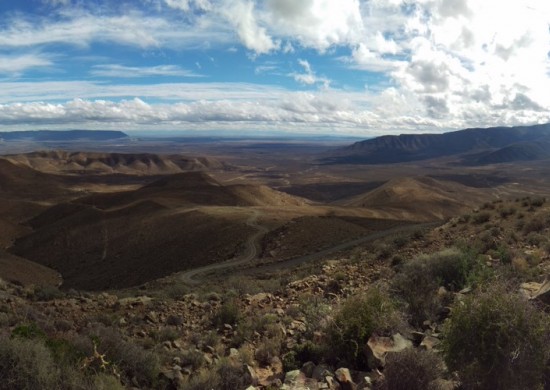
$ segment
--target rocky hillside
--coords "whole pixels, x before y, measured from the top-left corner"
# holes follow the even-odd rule
[[[134,289],[93,293],[5,282],[0,283],[0,368],[4,382],[15,388],[58,388],[229,389],[499,389],[548,388],[550,322],[546,311],[550,306],[550,287],[547,277],[550,273],[550,208],[543,199],[524,198],[515,200],[490,202],[432,230],[400,234],[328,258],[320,264],[310,264],[268,275],[245,276],[240,272],[209,276],[197,288],[184,285],[175,275]]]
[[[163,155],[147,153],[107,153],[85,152],[71,152],[59,150],[52,150],[5,156],[5,158],[15,164],[28,167],[42,172],[51,173],[74,174],[97,174],[101,175],[112,174],[141,175],[163,175],[179,173],[189,171],[200,171],[208,169],[223,169],[228,168],[225,164],[213,158],[199,157],[188,157],[180,155]]]

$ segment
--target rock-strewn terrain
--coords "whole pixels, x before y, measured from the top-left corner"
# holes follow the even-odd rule
[[[490,202],[433,230],[398,235],[336,255],[324,261],[269,275],[242,276],[227,274],[204,279],[199,287],[186,286],[174,275],[134,289],[91,293],[43,286],[19,285],[4,281],[0,284],[0,367],[6,379],[0,388],[33,388],[280,389],[450,389],[460,386],[475,389],[497,389],[548,386],[548,318],[545,312],[550,302],[547,278],[550,272],[550,209],[542,198]],[[505,335],[509,343],[492,346]],[[464,364],[463,355],[470,355],[471,365]],[[486,375],[487,367],[494,367],[494,374]],[[472,345],[459,339],[462,333]]]

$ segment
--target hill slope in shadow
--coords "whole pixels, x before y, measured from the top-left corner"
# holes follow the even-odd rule
[[[15,254],[56,270],[62,274],[65,288],[76,288],[86,290],[98,290],[133,286],[186,269],[228,259],[238,252],[243,242],[252,229],[241,220],[215,216],[196,210],[184,212],[173,212],[151,201],[145,201],[112,211],[104,211],[85,205],[74,208],[57,207],[29,222],[35,228],[34,232],[17,240],[11,250]]]

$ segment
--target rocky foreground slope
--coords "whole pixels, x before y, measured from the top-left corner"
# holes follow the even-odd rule
[[[175,275],[131,290],[94,293],[14,284],[4,281],[0,284],[0,388],[103,389],[129,388],[142,389],[437,389],[542,389],[550,386],[548,309],[550,304],[550,287],[546,277],[550,272],[550,209],[543,199],[522,199],[507,202],[495,201],[432,230],[397,236],[331,257],[325,261],[269,275],[213,275],[195,289],[182,284]]]

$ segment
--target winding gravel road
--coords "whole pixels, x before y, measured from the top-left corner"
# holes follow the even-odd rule
[[[435,227],[441,224],[438,222],[431,222],[397,227],[390,229],[376,232],[363,237],[328,248],[315,253],[283,261],[262,265],[255,267],[251,264],[250,268],[237,270],[240,272],[248,274],[253,273],[268,272],[283,268],[295,266],[308,261],[316,260],[333,253],[351,248],[361,244],[380,239],[397,233],[410,232],[422,229]],[[258,224],[259,210],[251,210],[252,214],[245,223],[257,231],[248,237],[245,243],[245,251],[239,256],[225,262],[212,264],[187,271],[180,274],[181,281],[189,285],[196,285],[201,282],[196,278],[202,274],[233,268],[249,263],[257,257],[260,252],[260,240],[262,236],[268,232],[267,228]]]
[[[251,212],[252,212],[251,216],[247,219],[246,224],[256,230],[255,234],[250,235],[245,242],[245,250],[241,255],[233,259],[221,263],[217,263],[193,269],[182,273],[180,277],[183,282],[190,285],[196,285],[200,282],[194,278],[201,274],[217,271],[242,265],[256,258],[260,251],[260,240],[262,236],[268,232],[267,228],[258,224],[259,211],[252,209]]]

